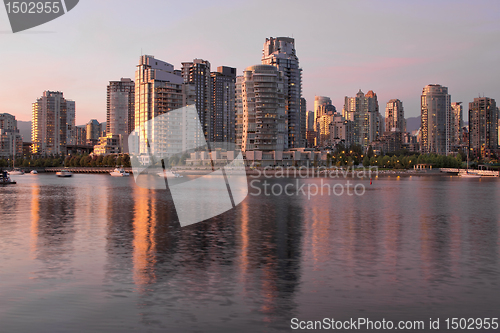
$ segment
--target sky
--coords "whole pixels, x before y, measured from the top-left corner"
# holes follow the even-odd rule
[[[246,67],[260,63],[265,38],[287,36],[294,38],[302,74],[303,97],[307,99],[307,109],[312,111],[315,95],[330,97],[337,110],[341,112],[345,96],[354,96],[360,88],[365,93],[372,89],[377,94],[381,113],[385,114],[385,104],[391,99],[397,98],[403,101],[406,117],[420,116],[420,97],[423,87],[428,84],[440,84],[448,87],[452,102],[464,102],[464,116],[467,116],[468,103],[480,95],[500,100],[500,1],[389,1],[281,0],[265,1],[236,0],[186,1],[154,0],[81,0],[74,9],[53,21],[26,31],[12,34],[5,9],[0,9],[0,112],[14,114],[18,120],[31,120],[31,105],[45,90],[62,91],[65,97],[76,101],[76,122],[78,126],[96,118],[100,122],[106,121],[106,87],[109,82],[125,77],[134,78],[140,54],[150,54],[179,68],[182,62],[198,58],[209,60],[214,71],[219,66],[236,67],[240,76]]]

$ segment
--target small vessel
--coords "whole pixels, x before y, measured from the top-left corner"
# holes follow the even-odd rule
[[[5,185],[16,184],[16,182],[11,180],[9,176],[7,171],[0,171],[0,185]]]
[[[15,159],[13,159],[12,164],[12,166],[13,170],[9,171],[9,175],[23,175],[24,173],[24,171],[20,169],[15,167]]]
[[[174,170],[165,170],[162,172],[157,173],[157,174],[159,177],[170,178],[182,178],[183,176],[179,174],[179,173]]]
[[[464,173],[460,173],[459,176],[465,178],[481,178],[481,175],[480,174],[470,173],[468,171]]]
[[[468,165],[469,167],[469,150],[468,148],[467,159],[467,166],[466,171],[465,173],[461,172],[459,174],[460,177],[467,178],[481,178],[481,175],[476,173],[470,173],[469,170]]]
[[[24,171],[20,169],[16,168],[12,169],[14,170],[8,172],[10,176],[11,175],[24,175]]]
[[[56,176],[59,177],[72,177],[73,173],[67,170],[61,170],[63,171],[56,172]]]
[[[122,168],[115,168],[111,173],[110,171],[110,175],[116,177],[125,177],[131,175]]]
[[[30,174],[34,174],[32,175],[37,174],[39,173],[35,170],[31,170]]]

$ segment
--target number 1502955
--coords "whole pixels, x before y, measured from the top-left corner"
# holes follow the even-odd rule
[[[60,5],[61,5],[60,1],[48,2],[19,2],[16,1],[12,2],[8,2],[5,4],[8,14],[15,14],[19,13],[28,14],[39,14],[44,13],[48,14],[51,13],[58,14],[61,10]]]

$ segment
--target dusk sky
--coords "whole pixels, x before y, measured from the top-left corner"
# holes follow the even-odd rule
[[[239,76],[246,67],[260,63],[265,37],[291,36],[295,38],[297,53],[303,73],[303,96],[307,101],[307,109],[312,111],[315,95],[330,96],[338,111],[342,110],[344,96],[354,96],[359,89],[377,92],[381,113],[385,115],[385,105],[389,99],[398,98],[403,101],[406,117],[420,116],[420,96],[424,85],[435,83],[447,86],[453,102],[462,100],[466,117],[469,102],[479,94],[500,100],[500,1],[248,1],[179,1],[157,0],[128,1],[120,0],[81,0],[73,10],[51,22],[20,33],[12,34],[5,9],[0,9],[0,113],[12,113],[19,120],[31,120],[31,105],[46,90],[62,91],[65,97],[76,101],[77,126],[94,118],[101,122],[106,120],[106,87],[109,81],[134,76],[141,52],[168,62],[180,70],[181,62],[199,58],[210,61],[213,70],[222,65],[236,67]]]

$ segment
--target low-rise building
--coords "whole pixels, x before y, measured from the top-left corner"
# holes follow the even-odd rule
[[[117,135],[110,133],[105,136],[99,138],[99,144],[94,146],[94,155],[101,155],[118,154],[122,152],[120,147],[123,147],[122,140],[122,135]]]

